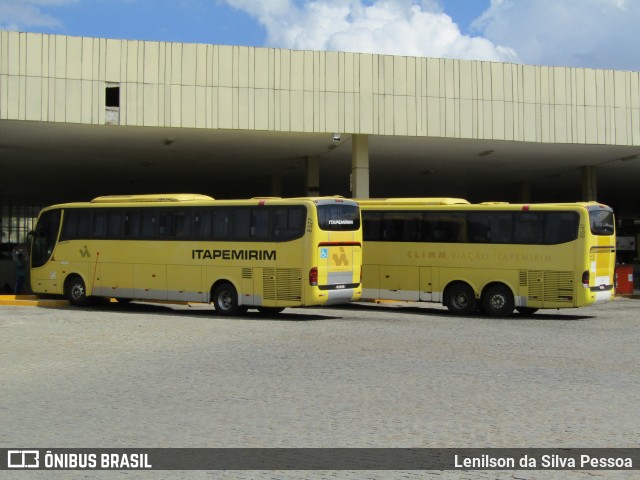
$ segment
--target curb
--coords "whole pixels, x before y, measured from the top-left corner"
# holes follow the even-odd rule
[[[0,306],[24,306],[47,307],[59,307],[68,306],[69,304],[68,300],[45,299],[41,299],[34,295],[0,295]]]

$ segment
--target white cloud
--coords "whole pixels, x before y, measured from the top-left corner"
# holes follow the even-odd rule
[[[640,70],[640,58],[637,47],[638,43],[637,25],[640,21],[640,0],[492,0],[490,8],[473,24],[476,32],[496,43],[508,45],[514,49],[525,63],[532,64],[554,65],[631,70]]]
[[[223,0],[228,4],[253,16],[264,26],[267,32],[267,45],[292,49],[329,50],[374,53],[503,61],[520,61],[514,50],[496,44],[485,38],[464,35],[436,0],[375,0],[366,3],[361,0],[317,0],[298,2],[291,0]]]
[[[31,27],[57,28],[62,27],[60,21],[54,17],[42,11],[42,7],[53,6],[58,6],[73,3],[78,0],[0,0],[0,29],[9,30],[22,30]]]

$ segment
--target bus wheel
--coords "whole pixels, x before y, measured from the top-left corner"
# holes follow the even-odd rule
[[[257,307],[258,312],[264,315],[275,315],[281,313],[284,309],[286,307]]]
[[[539,308],[526,307],[515,307],[516,310],[521,314],[527,316],[532,315],[539,310],[537,309]]]
[[[445,305],[451,313],[458,315],[469,315],[475,313],[478,305],[472,288],[467,283],[455,283],[447,288],[444,300]]]
[[[482,305],[484,312],[491,316],[504,317],[511,315],[514,309],[514,300],[512,292],[507,286],[499,284],[489,286],[482,295]]]
[[[213,296],[213,303],[216,310],[219,314],[227,316],[236,315],[240,310],[238,303],[238,297],[236,289],[231,283],[225,282],[215,288]]]
[[[86,294],[86,288],[84,282],[81,277],[74,275],[67,280],[66,292],[66,296],[71,304],[75,306],[83,307],[89,305],[89,300]]]

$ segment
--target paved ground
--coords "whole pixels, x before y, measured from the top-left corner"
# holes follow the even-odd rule
[[[640,348],[640,300],[617,300],[607,305],[503,319],[450,317],[444,309],[430,304],[359,304],[343,308],[286,310],[281,316],[265,318],[251,312],[242,318],[226,319],[205,308],[110,304],[96,309],[0,307],[0,447],[132,447],[637,447],[640,436]],[[126,478],[542,478],[636,478],[628,472],[517,472],[130,472]],[[118,478],[125,472],[65,472],[0,472],[0,478]]]

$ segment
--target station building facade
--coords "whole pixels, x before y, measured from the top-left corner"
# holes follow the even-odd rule
[[[563,190],[571,190],[573,200],[611,200],[630,222],[627,226],[633,236],[640,204],[633,187],[640,175],[640,76],[638,72],[526,65],[493,62],[350,53],[94,38],[0,31],[0,161],[4,173],[0,182],[3,243],[21,242],[29,225],[21,213],[26,208],[73,198],[74,190],[85,196],[104,194],[186,190],[218,196],[234,196],[234,181],[240,194],[319,194],[338,193],[356,198],[387,196],[467,196],[480,201],[512,184],[507,200],[540,201],[561,199]],[[260,180],[254,189],[248,178],[258,171]],[[180,165],[190,174],[178,175]],[[205,176],[213,187],[203,188]]]

